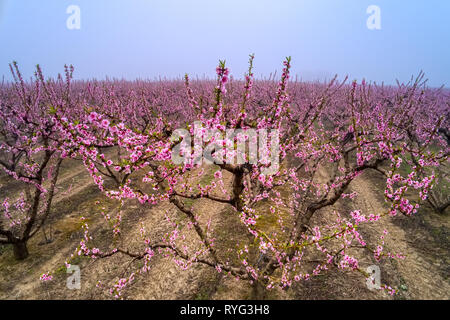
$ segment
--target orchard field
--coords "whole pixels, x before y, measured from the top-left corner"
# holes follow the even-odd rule
[[[38,65],[34,79],[24,80],[16,63],[11,64],[14,81],[0,85],[0,299],[446,299],[450,299],[449,264],[449,212],[450,90],[443,88],[429,88],[422,73],[409,82],[391,86],[335,78],[325,83],[301,82],[290,77],[291,59],[286,57],[280,74],[257,80],[253,74],[253,56],[250,56],[248,73],[234,76],[222,60],[216,70],[217,80],[191,79],[148,81],[102,80],[74,81],[71,65],[57,79],[46,79]],[[79,270],[81,288],[68,288],[67,281],[75,265]],[[368,269],[377,266],[381,273],[371,281]]]

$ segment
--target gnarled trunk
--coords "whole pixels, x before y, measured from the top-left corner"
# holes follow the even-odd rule
[[[27,258],[29,254],[28,252],[27,245],[26,241],[21,241],[19,242],[13,243],[13,246],[14,256],[16,260],[23,260]]]
[[[260,281],[254,281],[252,285],[252,290],[250,299],[255,300],[265,300],[267,297],[268,290],[267,289],[265,283],[264,283]]]
[[[242,170],[238,170],[235,174],[234,180],[233,183],[233,199],[234,205],[237,210],[237,211],[241,211],[243,207],[243,205],[241,197],[240,197],[242,193],[244,188],[243,181],[244,174]]]

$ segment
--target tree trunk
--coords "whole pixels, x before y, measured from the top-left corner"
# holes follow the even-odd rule
[[[251,299],[254,300],[265,300],[267,297],[267,290],[265,284],[260,281],[254,281],[252,286]]]
[[[240,170],[235,173],[235,175],[233,183],[233,199],[234,205],[237,210],[237,211],[241,211],[243,207],[242,199],[240,197],[244,188],[243,183],[243,179],[244,175],[243,171]]]
[[[13,244],[13,246],[14,256],[16,260],[23,260],[27,258],[29,254],[28,252],[27,245],[25,241],[20,241],[22,242],[17,242]]]

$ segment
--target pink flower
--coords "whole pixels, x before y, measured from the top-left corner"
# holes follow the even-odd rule
[[[98,116],[99,115],[95,112],[91,112],[89,116],[88,117],[89,121],[92,122],[96,120],[97,120]]]
[[[219,170],[214,173],[214,177],[217,179],[221,179],[222,177],[222,172]]]
[[[110,132],[114,134],[118,132],[118,128],[116,126],[112,126],[109,128]]]
[[[105,129],[108,129],[109,128],[109,124],[110,124],[109,120],[105,119],[101,121],[101,127]]]
[[[41,275],[40,280],[44,282],[49,281],[51,281],[53,278],[52,274],[51,276],[50,273],[45,273]]]

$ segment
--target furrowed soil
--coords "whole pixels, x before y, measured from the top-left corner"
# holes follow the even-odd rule
[[[81,290],[69,290],[66,283],[68,275],[63,265],[74,251],[83,235],[81,216],[85,217],[90,231],[95,237],[95,244],[101,248],[107,248],[114,241],[105,221],[100,212],[104,211],[112,216],[120,210],[118,204],[102,195],[80,162],[70,160],[63,163],[50,219],[42,230],[28,242],[29,257],[23,261],[15,261],[12,246],[0,246],[0,299],[111,299],[109,289],[117,279],[126,277],[143,263],[118,255],[105,259],[76,258],[72,263],[81,266]],[[450,299],[449,264],[449,213],[438,215],[424,205],[416,216],[409,217],[399,216],[386,218],[381,223],[365,224],[359,230],[367,241],[377,241],[384,230],[388,231],[385,241],[386,250],[406,255],[405,260],[376,262],[371,254],[359,251],[360,265],[364,268],[376,264],[381,268],[381,281],[400,290],[394,297],[380,291],[371,291],[367,288],[364,277],[358,273],[345,273],[333,268],[327,273],[297,284],[287,291],[275,290],[269,292],[268,298],[277,299]],[[136,275],[135,281],[122,294],[127,299],[247,299],[252,297],[250,285],[218,272],[210,267],[198,265],[183,270],[173,262],[172,258],[156,255],[150,262],[151,269],[146,274]],[[187,219],[171,204],[167,202],[152,206],[129,201],[123,209],[123,219],[121,243],[126,243],[130,250],[138,249],[142,242],[138,232],[143,225],[153,238],[161,237],[172,229],[165,216],[178,223],[186,245],[195,248],[200,241],[187,227]],[[234,247],[230,235],[235,239],[246,234],[229,205],[202,199],[189,203],[199,216],[200,223],[203,227],[209,222],[219,245]],[[352,201],[339,200],[334,209],[361,210],[363,214],[380,213],[386,208],[383,197],[383,180],[374,172],[368,171],[351,182],[350,191],[359,195]],[[21,192],[19,183],[9,183],[3,174],[0,178],[0,192],[3,197],[10,197]],[[49,271],[53,272],[53,280],[45,283],[39,280],[40,275]],[[327,211],[317,216],[318,221],[327,219]],[[230,188],[230,178],[224,175],[225,187]],[[206,168],[211,176],[213,168]]]

